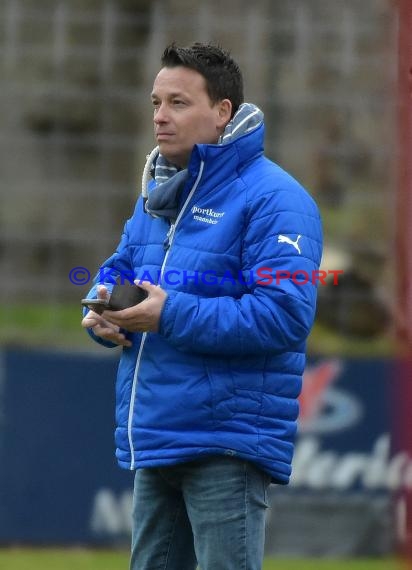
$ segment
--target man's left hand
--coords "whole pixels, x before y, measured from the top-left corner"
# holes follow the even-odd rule
[[[145,282],[135,281],[136,284],[148,292],[148,296],[145,300],[138,304],[123,310],[115,311],[105,310],[103,314],[104,319],[117,326],[130,332],[157,332],[159,327],[160,315],[167,297],[167,293],[158,285],[154,285],[149,282]]]

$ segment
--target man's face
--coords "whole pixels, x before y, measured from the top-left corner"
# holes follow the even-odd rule
[[[226,99],[215,104],[212,103],[206,90],[206,85],[204,77],[194,70],[181,66],[172,68],[166,67],[162,68],[155,79],[152,94],[152,99],[154,110],[154,127],[155,137],[161,154],[172,163],[183,168],[187,166],[188,160],[194,145],[198,143],[217,143],[219,137],[230,118],[231,106],[230,101]]]

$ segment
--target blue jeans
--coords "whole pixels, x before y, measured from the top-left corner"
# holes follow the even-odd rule
[[[136,471],[134,493],[131,570],[195,570],[198,562],[201,570],[261,570],[264,550],[265,514],[267,506],[267,493],[270,477],[251,463],[237,458],[226,456],[215,456],[170,467],[141,469]]]

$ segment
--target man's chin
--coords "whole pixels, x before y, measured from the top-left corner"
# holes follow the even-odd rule
[[[159,143],[159,151],[162,156],[170,163],[180,168],[184,168],[187,164],[187,157],[183,158],[182,156],[175,153],[171,152],[170,146]]]

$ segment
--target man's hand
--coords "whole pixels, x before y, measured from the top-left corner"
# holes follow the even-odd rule
[[[132,346],[131,341],[127,339],[123,333],[119,332],[119,327],[109,322],[101,315],[99,315],[93,311],[89,311],[82,321],[81,325],[85,328],[91,328],[96,336],[98,336],[105,340],[112,342],[116,344],[128,347]],[[97,291],[99,299],[106,299],[110,296],[105,286],[99,286]]]
[[[145,282],[135,281],[136,284],[148,292],[148,297],[140,303],[132,307],[118,311],[104,310],[103,315],[105,320],[112,325],[126,330],[130,332],[157,332],[159,327],[160,315],[167,297],[167,293],[158,285],[154,285],[149,282]]]

